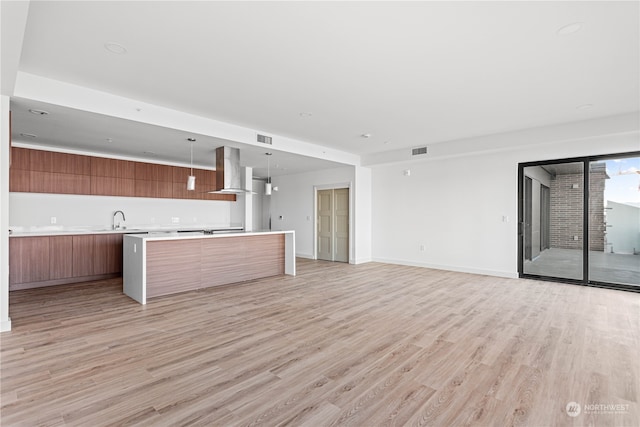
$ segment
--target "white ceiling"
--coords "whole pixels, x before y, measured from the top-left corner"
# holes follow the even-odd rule
[[[202,116],[363,155],[371,153],[509,131],[640,111],[640,45],[639,2],[205,2],[93,2],[31,1],[19,70]],[[174,145],[181,135],[168,133],[160,138],[151,127],[115,122],[106,126],[124,133],[121,137],[139,151],[159,151],[171,161],[178,154],[185,158],[182,148],[173,153],[169,145],[157,150],[161,140]],[[75,141],[90,150],[90,128],[67,123],[46,132],[60,144],[87,131],[86,139]],[[15,117],[17,132],[37,133],[29,128],[38,116]],[[575,22],[584,23],[578,32],[565,36],[557,35],[557,29]],[[103,48],[106,42],[116,42],[128,50],[119,56]],[[96,134],[97,143],[104,147],[104,134]]]
[[[191,144],[186,138],[195,138],[193,145],[193,163],[195,167],[215,168],[215,149],[222,145],[240,148],[242,166],[249,166],[253,168],[254,177],[267,177],[267,151],[273,154],[269,157],[270,177],[345,166],[338,163],[311,157],[297,155],[264,147],[252,146],[209,136],[156,126],[130,120],[118,119],[99,114],[14,97],[11,102],[13,139],[20,145],[35,148],[60,149],[75,152],[99,153],[115,157],[148,160],[153,162],[189,165]],[[47,111],[47,115],[35,115],[28,110]],[[37,138],[20,135],[26,130]]]

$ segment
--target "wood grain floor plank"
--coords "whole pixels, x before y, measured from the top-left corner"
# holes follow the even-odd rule
[[[580,426],[639,426],[640,294],[528,280],[508,279],[377,263],[353,265],[299,259],[296,276],[278,276],[159,297],[142,306],[123,295],[120,279],[11,292],[10,309],[14,330],[0,335],[0,423],[4,426],[76,426],[131,425],[140,426],[351,425]],[[567,416],[566,403],[573,401],[582,404],[582,413],[575,418]],[[623,410],[605,413],[590,404],[622,405]]]

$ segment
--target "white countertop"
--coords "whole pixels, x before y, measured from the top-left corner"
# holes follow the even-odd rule
[[[193,239],[212,238],[233,237],[254,236],[258,235],[279,234],[294,233],[294,230],[266,230],[264,231],[223,231],[213,234],[206,234],[198,231],[192,232],[163,231],[157,232],[151,232],[143,234],[127,234],[125,237],[129,239],[138,239],[146,241],[167,240],[176,240]]]
[[[31,237],[48,236],[71,235],[106,234],[111,234],[118,233],[122,234],[151,233],[176,233],[181,230],[182,234],[190,230],[203,230],[207,229],[224,230],[242,230],[242,227],[220,226],[208,225],[194,225],[178,227],[164,226],[153,226],[149,225],[141,226],[133,226],[115,230],[109,227],[89,226],[66,227],[64,226],[38,227],[11,227],[12,232],[9,237]]]

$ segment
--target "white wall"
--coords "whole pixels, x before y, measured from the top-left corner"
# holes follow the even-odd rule
[[[9,121],[9,97],[5,96],[0,96],[0,331],[7,331],[11,329],[11,320],[9,317],[9,309],[8,305],[9,295],[9,236],[8,232],[9,228],[9,157],[10,148]]]
[[[439,157],[428,155],[426,160],[405,162],[373,167],[373,259],[379,261],[517,278],[517,163],[522,162],[633,151],[638,150],[640,139],[638,131],[602,137],[578,139],[545,144],[541,146],[528,146],[514,140],[516,148],[482,154],[465,155],[462,149],[458,154]],[[403,174],[405,169],[411,169],[410,177]],[[509,217],[509,222],[503,222],[503,216]],[[467,147],[467,152],[473,152],[473,147]],[[521,131],[517,137],[526,137]]]
[[[607,227],[606,241],[607,245],[612,245],[613,253],[628,254],[640,253],[640,207],[615,202],[611,201],[607,201],[606,221]]]
[[[142,198],[101,196],[26,193],[9,193],[9,223],[11,227],[56,227],[83,226],[104,227],[111,226],[113,214],[117,209],[125,212],[127,227],[140,226],[156,226],[160,227],[201,225],[222,227],[231,225],[230,207],[234,202],[218,201]],[[56,217],[56,226],[51,225],[51,216]],[[172,217],[179,218],[179,224],[172,223]]]
[[[270,197],[272,224],[272,230],[295,230],[296,244],[296,255],[301,257],[312,258],[314,253],[313,247],[314,235],[314,187],[321,186],[330,186],[338,183],[343,187],[354,183],[355,175],[353,166],[348,166],[333,169],[273,177],[272,181],[273,185],[278,187],[279,191],[274,191]],[[352,244],[350,262],[354,256],[354,249]],[[353,196],[350,202],[353,216]],[[351,236],[353,236],[353,224],[350,224]]]
[[[369,168],[355,166],[355,191],[352,192],[355,198],[354,205],[355,250],[354,263],[357,264],[371,261],[372,257],[372,170]]]

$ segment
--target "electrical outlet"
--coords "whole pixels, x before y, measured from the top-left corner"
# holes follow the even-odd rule
[[[56,224],[57,222],[57,218],[52,216],[51,218],[50,216],[50,223],[52,224]]]
[[[174,224],[178,224],[180,222],[180,218],[178,217],[171,217],[171,222]]]
[[[573,240],[576,241],[580,240],[579,239],[579,236],[573,236]]]

